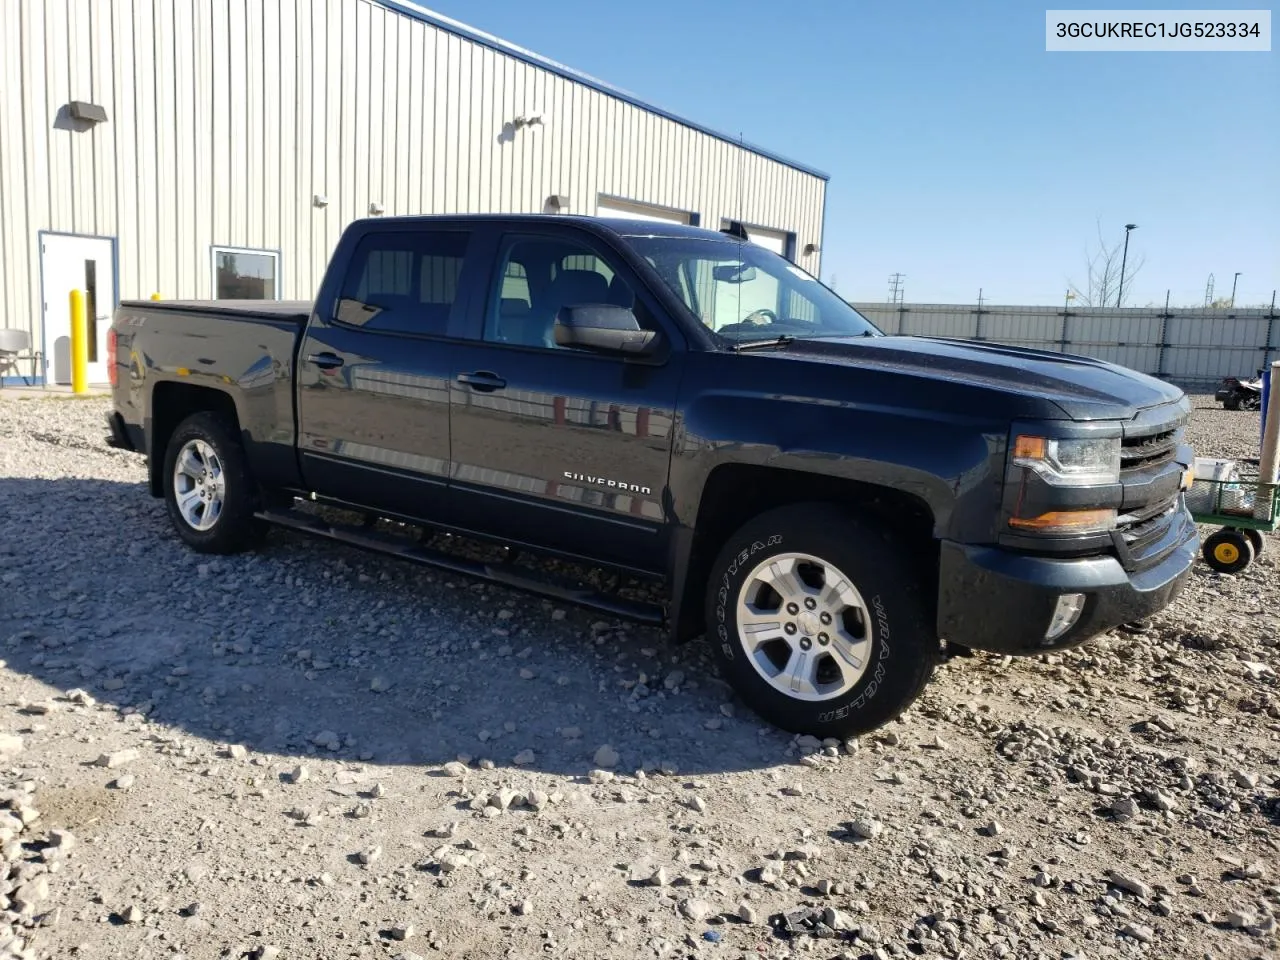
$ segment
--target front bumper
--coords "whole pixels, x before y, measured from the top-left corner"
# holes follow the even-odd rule
[[[1199,546],[1196,528],[1185,508],[1179,507],[1179,515],[1169,533],[1170,547],[1156,564],[1140,571],[1128,571],[1115,556],[1062,559],[1026,555],[994,547],[964,545],[945,540],[941,546],[938,615],[938,636],[961,646],[1003,654],[1031,655],[1074,646],[1121,624],[1145,618],[1166,607],[1184,587]],[[1062,635],[1052,640],[1044,639],[1058,598],[1064,593],[1084,593],[1086,604],[1078,621]]]

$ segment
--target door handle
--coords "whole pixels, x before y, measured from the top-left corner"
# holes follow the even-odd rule
[[[489,371],[478,371],[471,373],[459,373],[456,378],[458,382],[470,385],[474,389],[484,392],[488,392],[504,388],[506,384],[506,380]]]
[[[307,362],[313,364],[321,369],[333,369],[343,366],[344,362],[343,358],[331,352],[325,352],[307,355]]]

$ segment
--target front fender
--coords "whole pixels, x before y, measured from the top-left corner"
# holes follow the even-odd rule
[[[683,428],[672,455],[671,484],[673,504],[680,524],[694,527],[706,482],[716,468],[729,463],[781,468],[883,487],[910,494],[925,502],[933,517],[936,538],[978,543],[992,538],[999,511],[1008,424],[932,411],[808,398],[724,392],[701,394],[683,413]]]

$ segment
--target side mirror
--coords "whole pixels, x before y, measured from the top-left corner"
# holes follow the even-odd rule
[[[605,304],[585,304],[563,307],[558,314],[554,326],[554,339],[558,346],[629,356],[647,356],[655,351],[659,339],[656,331],[642,329],[633,311],[621,306]]]

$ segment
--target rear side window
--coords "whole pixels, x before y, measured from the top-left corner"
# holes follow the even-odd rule
[[[450,312],[457,295],[470,237],[467,232],[440,231],[436,232],[391,232],[366,236],[358,245],[342,287],[336,317],[341,322],[378,331],[442,336],[447,332]]]

